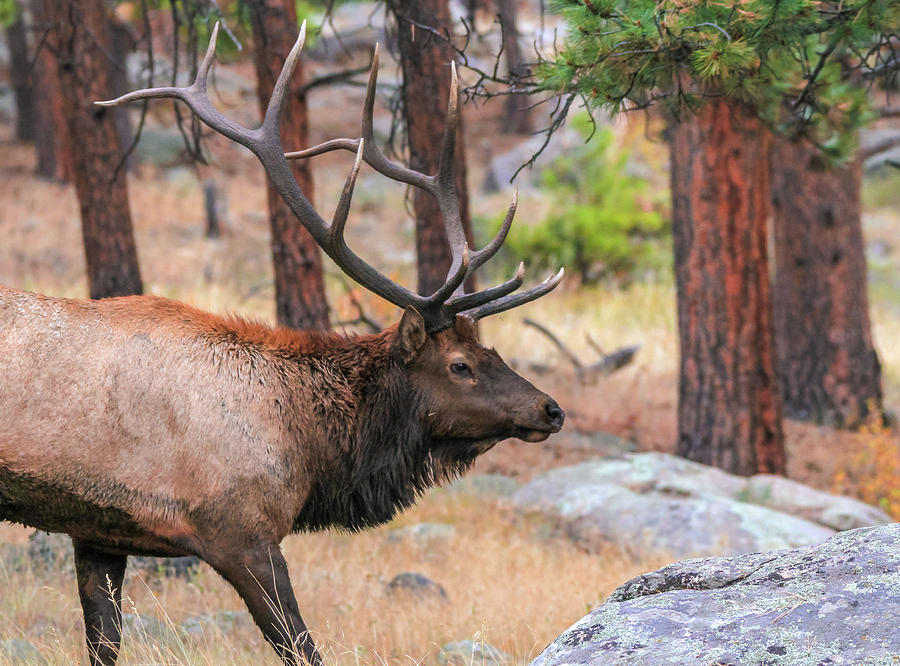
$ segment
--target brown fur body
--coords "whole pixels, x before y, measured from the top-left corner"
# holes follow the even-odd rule
[[[289,532],[333,526],[356,529],[384,522],[436,481],[462,470],[498,440],[512,435],[537,440],[558,429],[562,419],[545,415],[555,403],[505,366],[497,354],[478,345],[468,323],[428,336],[408,311],[401,324],[376,335],[347,337],[339,334],[275,329],[236,318],[221,318],[169,300],[146,295],[93,301],[52,298],[0,287],[0,518],[71,535],[88,565],[106,555],[149,554],[169,556],[196,554],[234,583],[228,569],[248,552],[274,548]],[[448,361],[467,362],[472,377],[444,379]]]

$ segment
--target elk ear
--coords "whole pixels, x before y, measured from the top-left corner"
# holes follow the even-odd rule
[[[398,326],[397,339],[396,343],[400,356],[404,363],[408,363],[415,358],[425,343],[427,336],[425,322],[421,314],[413,306],[407,306]]]
[[[455,330],[460,339],[478,341],[478,331],[476,322],[471,317],[464,315],[457,315],[455,322]]]

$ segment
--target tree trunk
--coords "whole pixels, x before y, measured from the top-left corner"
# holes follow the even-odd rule
[[[292,214],[277,192],[267,179],[268,200],[275,279],[277,313],[278,323],[292,328],[326,330],[330,327],[323,275],[321,251],[309,233]],[[278,76],[297,36],[298,24],[293,0],[248,0],[255,39],[254,57],[257,75],[259,104],[264,112]],[[285,150],[297,150],[308,145],[308,114],[305,94],[300,91],[303,76],[302,62],[298,62],[281,121],[281,136]],[[296,160],[291,162],[291,168],[307,199],[313,200],[313,182],[307,161]]]
[[[429,174],[437,173],[450,87],[449,65],[455,55],[446,40],[420,27],[427,26],[443,34],[451,25],[447,0],[388,0],[388,7],[396,18],[399,50],[403,75],[403,103],[407,129],[411,168]],[[437,203],[427,192],[414,188],[413,203],[416,220],[416,235],[418,290],[421,295],[431,294],[444,284],[451,264],[450,248]],[[462,113],[460,109],[455,158],[456,186],[466,239],[472,244],[471,223],[468,207]],[[471,279],[466,282],[467,291],[475,288]]]
[[[880,364],[872,342],[868,307],[866,268],[860,206],[861,166],[858,160],[844,167],[826,168],[816,147],[807,142],[775,141],[771,163],[775,250],[774,313],[778,370],[786,413],[793,418],[836,426],[857,427],[871,411],[880,414],[882,399]]]
[[[71,141],[75,184],[79,201],[91,299],[142,293],[142,287],[132,227],[124,168],[116,171],[121,155],[114,115],[111,110],[94,106],[92,101],[110,99],[109,72],[109,27],[111,8],[102,0],[85,0],[75,3],[70,0],[43,0],[45,16],[53,17],[56,23],[48,35],[48,45],[57,54],[58,72],[69,137]]]
[[[35,135],[31,69],[24,18],[19,3],[15,1],[16,19],[6,30],[7,42],[10,54],[11,81],[15,98],[16,110],[16,140],[24,142],[29,142],[33,140]]]
[[[773,364],[773,338],[767,248],[767,218],[770,200],[768,172],[769,135],[752,110],[721,98],[708,102],[697,114],[672,125],[672,165],[673,227],[681,357],[678,418],[679,436],[677,454],[737,474],[784,473],[785,466],[780,399]]]
[[[73,176],[73,166],[67,125],[63,109],[63,102],[57,63],[57,53],[55,45],[58,41],[58,36],[54,35],[55,18],[46,11],[45,0],[35,0],[31,3],[36,55],[33,72],[33,93],[35,136],[35,146],[37,158],[36,174],[46,179],[70,182]]]
[[[129,25],[113,15],[109,26],[110,36],[109,82],[111,97],[117,97],[127,93],[132,89],[128,82],[127,58],[130,53],[135,50],[136,44]],[[133,133],[128,106],[122,106],[111,109],[114,116],[122,154],[129,146],[132,141]],[[134,166],[129,159],[129,167]]]
[[[517,21],[517,10],[518,0],[496,0],[502,35],[503,53],[509,78],[515,82],[527,74],[518,40]],[[506,117],[502,130],[505,134],[529,134],[533,131],[529,106],[530,104],[527,96],[513,93],[506,98]]]

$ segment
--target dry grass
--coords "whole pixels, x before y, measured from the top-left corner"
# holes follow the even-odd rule
[[[363,534],[324,533],[292,536],[283,544],[302,611],[330,664],[434,664],[439,648],[448,642],[468,638],[482,639],[514,656],[522,665],[623,581],[662,562],[637,562],[614,550],[598,554],[586,554],[541,520],[524,518],[492,498],[437,489],[392,524]],[[254,627],[244,627],[226,634],[212,627],[199,637],[186,635],[177,628],[186,617],[213,614],[221,609],[241,610],[244,606],[232,589],[205,566],[192,582],[154,578],[148,584],[135,575],[126,579],[124,611],[152,615],[172,629],[161,637],[154,633],[127,636],[121,664],[246,664],[278,662]],[[0,568],[0,583],[7,591],[0,613],[0,636],[28,638],[55,664],[85,663],[79,603],[71,574],[14,571]],[[402,591],[390,593],[385,586],[396,574],[409,571],[422,573],[446,588],[448,599],[418,597]],[[425,541],[408,538],[397,542],[387,539],[390,529],[420,522],[438,522],[456,526],[455,536]]]

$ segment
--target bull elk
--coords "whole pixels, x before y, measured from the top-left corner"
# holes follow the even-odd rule
[[[514,437],[537,443],[560,429],[565,415],[556,402],[509,368],[497,353],[478,344],[473,322],[537,298],[557,286],[563,272],[522,293],[523,267],[508,281],[475,293],[463,293],[462,282],[502,246],[516,209],[515,197],[498,235],[481,250],[470,250],[464,238],[452,170],[458,97],[455,69],[438,174],[425,175],[388,160],[375,145],[372,124],[378,54],[372,67],[359,139],[336,139],[287,157],[304,158],[340,148],[355,151],[356,157],[330,225],[317,214],[291,175],[278,133],[286,87],[304,40],[305,25],[281,72],[260,128],[244,129],[215,110],[205,91],[215,49],[217,25],[193,85],[140,90],[100,105],[109,107],[144,98],[180,98],[211,128],[255,152],[281,196],[322,248],[348,276],[405,311],[398,324],[378,334],[357,336],[279,329],[233,317],[219,317],[161,297],[137,296],[93,301],[53,298],[0,287],[0,518],[71,536],[91,664],[114,664],[120,647],[121,590],[127,555],[199,556],[237,590],[263,634],[285,663],[323,664],[300,614],[279,544],[289,533],[333,527],[355,530],[382,524],[433,484],[461,472],[499,440]],[[361,160],[389,178],[429,191],[440,205],[454,258],[445,284],[429,297],[412,293],[366,263],[346,245],[343,233]]]

